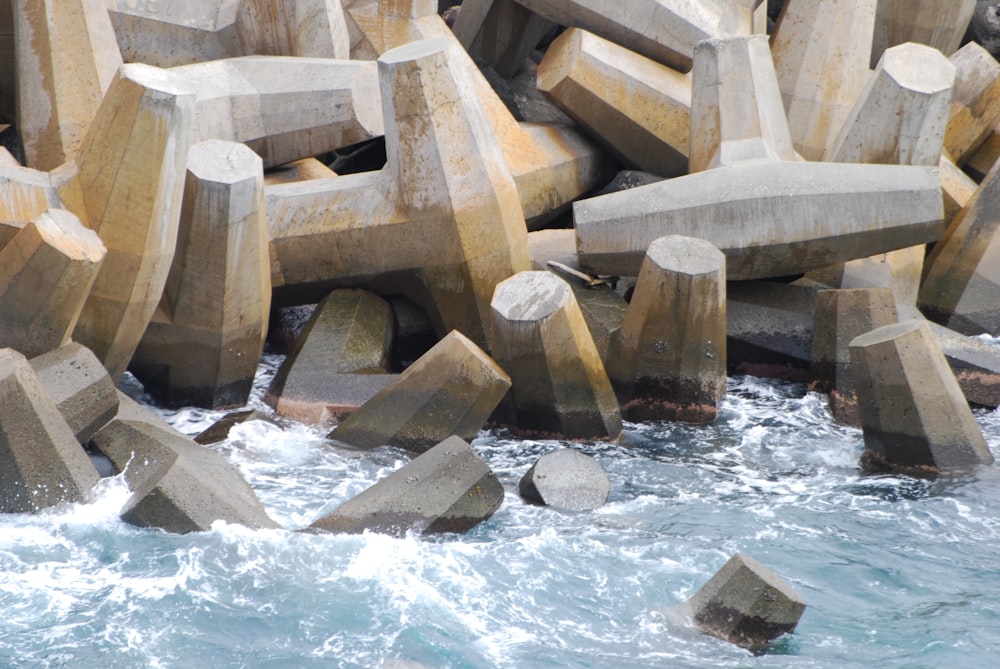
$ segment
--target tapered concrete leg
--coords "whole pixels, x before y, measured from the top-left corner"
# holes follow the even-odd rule
[[[727,368],[731,375],[747,374],[767,378],[774,378],[796,382],[808,382],[816,295],[818,291],[809,286],[767,281],[733,282],[727,286]]]
[[[74,339],[89,347],[103,361],[113,379],[120,379],[158,303],[174,255],[195,97],[185,89],[184,83],[165,71],[139,64],[123,65],[108,92],[80,150],[78,159],[79,177],[90,227],[96,231],[109,250],[74,332]]]
[[[777,24],[772,40],[772,53],[795,148],[806,160],[816,161],[824,158],[866,83],[875,17],[876,0],[787,0]]]
[[[584,30],[571,28],[558,37],[549,47],[538,69],[537,87],[563,111],[601,140],[606,149],[623,164],[666,176],[678,176],[687,172],[688,166],[691,79],[668,67],[655,62]]]
[[[955,164],[962,165],[971,153],[985,141],[1000,118],[1000,65],[992,55],[976,42],[970,42],[953,54],[950,59],[956,70],[955,82],[947,127],[945,132],[944,149]]]
[[[691,124],[690,172],[695,172],[743,160],[795,160],[796,157],[766,36],[759,35],[704,41],[696,45],[694,54]]]
[[[548,272],[522,272],[498,285],[493,301],[494,326],[490,341],[492,352],[499,365],[511,375],[513,387],[500,412],[500,419],[521,432],[558,435],[570,438],[616,438],[621,431],[620,411],[605,369],[571,290],[564,281]]]
[[[872,47],[871,66],[875,67],[886,49],[909,42],[924,44],[934,48],[949,57],[960,46],[976,6],[976,0],[955,0],[945,3],[935,0],[878,0],[874,35]]]
[[[811,373],[815,390],[829,394],[832,413],[839,422],[860,427],[855,381],[851,368],[848,346],[855,337],[885,325],[891,325],[897,321],[897,311],[891,292],[885,288],[824,290],[818,292],[814,319]]]
[[[649,246],[624,323],[608,354],[608,373],[619,394],[624,418],[633,421],[668,420],[701,423],[714,421],[725,393],[726,375],[726,313],[725,256],[708,242],[694,238],[667,236],[656,240]]]
[[[14,0],[15,38],[17,47],[18,123],[28,165],[39,170],[50,170],[75,157],[84,136],[122,62],[115,40],[113,28],[103,0]]]
[[[270,273],[263,191],[263,171],[260,158],[244,145],[218,140],[194,144],[189,155],[177,248],[160,303],[132,359],[130,368],[154,397],[170,406],[190,405],[216,409],[246,404],[265,339],[270,307]]]
[[[74,341],[60,348],[33,358],[29,361],[33,370],[49,395],[55,402],[61,414],[73,432],[78,442],[85,445],[93,434],[115,417],[119,407],[119,401],[115,386],[103,366],[90,350]]]
[[[107,251],[95,232],[84,227],[74,215],[64,210],[52,209],[19,232],[9,244],[0,249],[0,346],[14,348],[30,358],[56,349],[68,342]]]
[[[870,470],[890,470],[921,476],[964,473],[981,464],[992,464],[993,457],[929,326],[921,320],[911,320],[877,329],[853,339],[850,345],[851,363],[856,382],[865,446],[861,461],[863,467]]]

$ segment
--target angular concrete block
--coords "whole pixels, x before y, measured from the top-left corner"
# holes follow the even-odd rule
[[[263,399],[281,415],[307,423],[318,424],[351,413],[352,407],[345,406],[345,387],[369,387],[372,392],[363,394],[365,402],[396,378],[388,375],[393,329],[392,312],[388,303],[372,292],[342,289],[331,292],[317,307],[272,381]],[[348,380],[344,376],[359,377]]]
[[[601,465],[593,458],[571,448],[565,448],[540,457],[520,479],[518,491],[520,496],[527,501],[567,511],[583,511],[595,509],[605,504],[610,493],[611,485]]]
[[[453,331],[409,367],[394,381],[341,423],[327,436],[359,448],[375,448],[385,444],[421,453],[453,434],[469,441],[474,438],[510,386],[510,377],[474,343],[457,331]]]
[[[919,476],[966,473],[979,464],[992,464],[993,457],[938,343],[927,324],[921,320],[910,320],[901,323],[885,326],[859,336],[850,343],[851,366],[855,377],[865,448],[861,461],[862,468],[875,471],[888,470]]]
[[[858,336],[877,328],[897,322],[898,315],[892,293],[886,288],[839,289],[818,291],[814,316],[811,375],[814,390],[830,395],[830,405],[834,418],[839,422],[859,427],[858,403],[848,346]]]
[[[32,358],[29,362],[39,380],[56,405],[80,444],[86,444],[94,433],[110,421],[118,413],[119,401],[115,386],[104,367],[89,349],[72,341],[63,347]]]
[[[571,290],[565,281],[548,272],[522,272],[498,285],[492,303],[494,323],[490,338],[491,350],[499,365],[510,374],[513,386],[499,413],[499,419],[519,431],[585,439],[615,438],[622,432],[619,407],[601,359]]]
[[[491,517],[500,506],[504,496],[503,488],[489,467],[475,452],[470,445],[458,437],[452,435],[374,485],[310,525],[309,530],[339,533],[360,533],[366,530],[400,536],[412,532],[416,534],[432,534],[448,532],[465,532]]]
[[[99,479],[99,475],[25,357],[12,349],[1,349],[0,354],[0,441],[0,513],[33,513],[64,502],[81,502]]]
[[[122,520],[140,527],[155,527],[169,532],[182,533],[210,530],[213,523],[220,520],[253,528],[277,528],[277,524],[270,519],[251,488],[232,465],[220,454],[170,430],[163,429],[149,423],[129,420],[119,417],[100,430],[92,439],[93,447],[111,460],[117,472],[124,472],[124,477],[132,493],[121,514]]]
[[[28,165],[39,170],[50,170],[75,157],[84,136],[122,62],[114,37],[114,32],[103,0],[14,0],[17,83],[18,128],[20,132]]]
[[[450,33],[452,32],[438,15],[438,3],[434,0],[342,0],[346,13],[351,49],[351,58],[358,60],[374,60],[391,49],[413,42],[442,36],[441,28]]]
[[[775,69],[782,93],[790,130],[796,151],[807,160],[816,161],[824,158],[866,83],[872,42],[877,0],[788,0],[776,25],[772,39],[772,52]]]
[[[975,10],[976,0],[959,0],[943,3],[938,0],[878,0],[872,48],[871,65],[873,69],[886,49],[905,43],[912,42],[929,45],[948,57],[958,49]]]
[[[263,188],[263,171],[260,158],[242,144],[215,140],[192,145],[188,160],[176,250],[159,306],[134,353],[130,367],[149,393],[168,406],[194,405],[211,409],[243,405],[247,402],[265,339],[270,309],[270,272]]]
[[[549,47],[538,69],[537,86],[552,102],[601,142],[605,148],[623,164],[665,176],[678,176],[687,172],[691,99],[691,78],[584,30],[571,28],[561,34]]]
[[[817,291],[814,287],[766,281],[731,282],[727,287],[727,366],[729,375],[748,375],[799,382],[808,382],[809,373],[814,314]]]
[[[744,160],[783,160],[794,161],[796,157],[766,36],[757,35],[702,41],[695,46],[692,74],[690,172],[696,172]]]
[[[221,442],[227,439],[232,428],[240,424],[253,421],[259,421],[266,422],[272,425],[279,425],[267,413],[254,409],[229,412],[210,426],[192,438],[195,442],[202,445],[207,445]]]
[[[956,70],[955,82],[944,142],[944,149],[955,164],[962,165],[971,153],[985,141],[1000,118],[1000,63],[980,45],[971,41],[949,57]]]
[[[784,276],[838,262],[937,240],[943,235],[940,175],[934,167],[778,162],[744,162],[574,203],[574,217],[580,262],[585,269],[602,274],[633,276],[638,273],[647,246],[658,237],[673,234],[704,238],[726,254],[727,279],[744,279]]]
[[[969,202],[977,189],[979,184],[971,178],[951,161],[942,154],[939,164],[942,186],[942,193],[944,208],[944,220],[946,227],[946,236],[953,220],[958,214]],[[988,171],[988,167],[983,179]]]
[[[4,247],[23,228],[51,209],[66,209],[77,215],[86,226],[88,220],[82,204],[82,193],[79,188],[75,162],[70,162],[50,173],[21,166],[4,150],[9,159],[0,164],[0,248]]]
[[[915,311],[926,250],[923,244],[861,259],[854,260],[806,273],[805,278],[830,288],[839,289],[887,288],[890,290],[898,311]]]
[[[51,209],[17,233],[10,243],[0,249],[0,346],[14,348],[30,358],[56,349],[68,342],[107,251],[96,233],[84,227],[76,216],[65,210]]]
[[[690,237],[668,236],[657,239],[649,245],[624,322],[608,353],[608,374],[616,388],[624,417],[630,421],[674,420],[697,423],[714,421],[725,393],[726,379],[726,301],[725,256],[708,242]]]
[[[956,378],[963,393],[970,404],[991,408],[1000,407],[1000,349],[976,337],[968,337],[932,322],[928,322]]]
[[[557,26],[511,0],[485,0],[481,2],[464,2],[453,30],[470,54],[483,60],[491,65],[501,77],[509,78],[513,77],[542,37]],[[487,9],[483,15],[483,6]],[[478,26],[473,26],[478,20]]]
[[[266,171],[264,177],[265,185],[273,185],[283,183],[292,183],[306,181],[313,179],[326,178],[337,176],[336,172],[317,159],[309,157],[277,166]]]
[[[793,632],[806,607],[803,597],[786,581],[774,572],[748,556],[737,553],[688,601],[694,620],[699,627],[707,633],[754,651],[762,650],[773,639]]]
[[[108,91],[78,153],[79,179],[90,227],[98,233],[108,252],[73,334],[74,339],[90,348],[104,363],[114,380],[120,379],[159,301],[174,256],[195,96],[187,91],[184,81],[163,70],[139,64],[123,65]]]

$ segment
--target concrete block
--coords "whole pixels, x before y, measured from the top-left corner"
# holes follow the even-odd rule
[[[153,527],[175,533],[208,531],[217,520],[254,528],[274,528],[279,527],[268,515],[253,491],[237,471],[222,455],[170,430],[165,430],[149,423],[117,418],[99,431],[91,440],[94,448],[111,460],[117,472],[122,472],[132,494],[123,509],[121,516],[124,521],[140,527]]]
[[[624,322],[608,353],[608,374],[617,391],[624,417],[630,421],[675,420],[704,424],[714,420],[725,393],[726,377],[726,303],[725,256],[708,242],[690,237],[668,236],[657,239],[649,245]]]
[[[909,42],[929,45],[948,57],[959,48],[973,15],[977,0],[957,0],[953,2],[943,3],[938,0],[878,0],[872,48],[871,65],[873,69],[886,49]]]
[[[263,400],[279,414],[307,423],[317,424],[344,417],[391,383],[396,377],[388,375],[393,329],[392,312],[388,303],[372,292],[342,289],[333,291],[320,302],[273,379]],[[349,401],[354,395],[361,403]]]
[[[373,60],[391,49],[416,41],[443,36],[442,27],[449,35],[451,31],[437,14],[438,6],[434,0],[342,0],[346,15],[351,46],[351,58],[359,60]]]
[[[918,297],[918,307],[930,319],[963,334],[972,335],[987,333],[993,336],[1000,336],[1000,238],[996,233],[1000,219],[1000,162],[982,182],[966,207],[955,218],[949,228],[947,238],[934,246],[925,263],[925,273]]]
[[[415,534],[435,534],[449,532],[465,532],[491,517],[500,506],[504,496],[503,488],[489,467],[466,442],[453,435],[442,441],[374,485],[310,525],[312,531],[342,533],[360,533],[364,530],[401,536],[411,532]]]
[[[621,433],[620,411],[605,369],[571,289],[563,280],[548,272],[522,272],[498,285],[492,303],[494,323],[490,338],[491,350],[496,360],[510,375],[513,385],[498,414],[498,420],[522,432],[586,439],[615,438]]]
[[[966,473],[979,464],[992,464],[993,457],[938,343],[927,324],[921,320],[909,320],[904,322],[879,328],[856,338],[850,344],[851,365],[855,377],[865,446],[861,461],[862,468],[873,471],[888,470],[919,476]]]
[[[17,233],[10,243],[0,249],[0,346],[14,348],[30,358],[67,344],[107,251],[95,232],[84,227],[76,216],[65,210],[51,209]]]
[[[17,66],[14,33],[13,0],[0,0],[0,116],[8,121],[13,121],[16,117],[16,70]]]
[[[202,445],[208,445],[221,442],[227,439],[232,428],[240,424],[253,421],[261,421],[274,425],[278,425],[267,413],[254,409],[249,409],[229,412],[210,426],[192,438],[195,442]]]
[[[0,513],[34,513],[60,503],[84,501],[91,488],[99,479],[99,475],[51,398],[23,355],[11,349],[1,349],[0,354],[0,419]]]
[[[830,288],[842,289],[886,288],[890,290],[898,311],[915,311],[926,250],[923,244],[861,259],[854,260],[806,273],[805,278]]]
[[[687,172],[688,164],[690,111],[692,90],[690,77],[586,31],[570,27],[549,46],[538,70],[537,86],[549,99],[600,142],[608,152],[624,165],[666,176],[678,176]]]
[[[260,158],[244,145],[215,139],[190,147],[176,250],[161,300],[131,360],[130,369],[157,400],[168,406],[197,406],[213,409],[244,405],[248,399],[265,338],[270,308],[270,273],[263,191],[263,172]]]
[[[39,170],[50,170],[75,157],[84,136],[122,62],[114,37],[113,29],[103,0],[13,0],[17,79],[17,127],[20,132],[28,165]]]
[[[283,183],[292,183],[306,181],[313,179],[326,178],[337,176],[337,173],[316,158],[309,157],[274,167],[265,172],[264,177],[265,185],[273,185]]]
[[[808,161],[824,159],[867,81],[877,0],[789,0],[779,18],[772,37],[772,56],[786,111],[789,127],[796,151]]]
[[[813,287],[766,281],[731,282],[727,287],[727,370],[730,375],[748,375],[806,383],[809,379],[814,314],[817,290]]]
[[[89,347],[104,363],[114,380],[120,379],[159,301],[173,258],[177,236],[194,101],[184,82],[168,72],[140,64],[123,65],[108,91],[78,153],[79,181],[90,227],[98,233],[108,252],[74,331],[73,339]]]
[[[811,376],[814,390],[828,394],[830,398],[830,407],[835,419],[839,422],[857,427],[861,426],[858,410],[858,403],[848,346],[858,336],[874,329],[897,322],[898,315],[892,293],[886,288],[861,288],[857,289],[825,290],[818,291],[814,316]]]
[[[1000,349],[975,337],[968,337],[932,322],[928,322],[964,395],[971,405],[993,408],[1000,406]]]
[[[949,57],[956,70],[955,82],[944,142],[944,149],[952,160],[961,167],[972,152],[985,141],[1000,118],[1000,65],[992,55],[976,42],[970,42]]]
[[[797,160],[766,35],[754,35],[702,41],[695,47],[692,74],[690,172],[696,172],[745,160]]]
[[[459,40],[474,57],[480,58],[491,65],[502,78],[512,78],[545,34],[556,27],[553,23],[539,16],[512,0],[483,0],[478,3],[480,7],[474,7],[478,2],[464,2],[453,30]],[[479,20],[484,5],[487,10]]]
[[[786,581],[774,572],[750,557],[737,553],[689,600],[694,621],[705,632],[756,652],[764,649],[768,643],[779,636],[793,632],[806,607],[803,597]]]
[[[940,179],[936,167],[780,162],[744,162],[573,203],[580,264],[587,270],[601,274],[637,275],[647,246],[658,237],[674,234],[704,238],[725,253],[728,279],[745,279],[785,276],[842,261],[937,240],[943,235]]]
[[[80,444],[86,445],[92,435],[117,415],[119,404],[118,395],[114,384],[101,363],[89,349],[73,341],[62,347],[30,359],[30,364],[40,382],[57,406],[59,411]]]
[[[605,504],[610,493],[611,484],[599,462],[577,450],[566,448],[541,456],[520,479],[518,491],[521,497],[527,501],[566,511],[585,511],[595,509]]]
[[[1000,134],[998,134],[998,126],[994,126],[984,141],[974,150],[968,156],[963,164],[962,169],[967,176],[975,182],[981,181],[1000,157]]]
[[[418,453],[426,451],[452,434],[470,441],[475,437],[511,385],[510,377],[474,343],[457,331],[453,331],[404,371],[398,378],[359,409],[341,422],[328,436],[356,447],[369,449],[385,445],[395,446]]]
[[[978,183],[972,179],[961,169],[956,166],[953,161],[942,155],[939,165],[942,187],[942,195],[944,208],[946,231],[945,238],[953,220],[962,209],[968,204],[978,187]]]

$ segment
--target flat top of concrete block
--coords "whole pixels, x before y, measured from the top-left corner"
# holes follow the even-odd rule
[[[549,272],[542,271],[521,272],[499,284],[496,289],[492,302],[492,308],[504,318],[510,321],[535,321],[540,320],[559,310],[565,303],[571,290],[566,282]]]
[[[263,169],[261,157],[244,144],[218,139],[210,139],[192,145],[189,151],[187,169],[200,179],[211,182],[231,184],[254,178]]]
[[[430,39],[420,40],[396,47],[385,52],[377,61],[383,63],[404,63],[420,59],[438,53],[444,52],[455,43],[450,39],[440,37]]]
[[[194,95],[193,91],[181,77],[168,70],[141,63],[130,63],[120,66],[119,77],[135,82],[143,87],[164,93],[175,95]]]
[[[665,270],[689,274],[701,274],[725,270],[725,255],[711,243],[706,240],[678,235],[669,235],[654,240],[647,249],[646,255],[660,267]]]
[[[921,319],[913,319],[880,327],[854,338],[850,343],[851,348],[868,346],[893,340],[901,336],[920,329],[927,329],[930,336],[930,332],[927,322]]]
[[[938,50],[928,46],[911,42],[892,47],[884,52],[881,63],[882,69],[903,87],[912,91],[929,94],[952,88],[955,76],[955,66]]]

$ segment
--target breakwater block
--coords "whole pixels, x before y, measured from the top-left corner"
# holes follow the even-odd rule
[[[57,405],[48,394],[27,360],[21,353],[9,348],[0,350],[0,437],[0,513],[34,513],[60,503],[84,501],[90,490],[99,480],[98,473],[61,414]]]
[[[938,0],[879,0],[877,8],[875,30],[873,38],[871,64],[873,69],[886,49],[896,45],[912,42],[929,45],[947,56],[952,55],[960,46],[973,15],[977,0],[958,0],[944,5]]]
[[[261,421],[277,426],[275,420],[267,413],[254,409],[248,409],[228,413],[193,438],[196,443],[207,445],[221,442],[227,439],[232,428],[243,423],[254,421]]]
[[[798,592],[780,576],[750,557],[737,553],[689,600],[694,621],[703,631],[753,651],[762,651],[774,638],[793,632],[806,607],[804,600]]]
[[[729,374],[742,374],[800,382],[808,381],[817,289],[809,286],[766,281],[730,282],[727,288],[727,365]]]
[[[956,69],[955,81],[944,141],[944,152],[961,167],[968,158],[989,136],[1000,117],[1000,64],[984,47],[973,41],[966,44],[951,55],[949,59]]]
[[[401,536],[407,533],[426,534],[449,532],[464,532],[489,518],[501,505],[504,495],[503,487],[488,466],[464,440],[452,435],[360,494],[341,505],[309,526],[309,530],[340,533],[359,533],[366,530]]]
[[[513,385],[495,417],[498,421],[520,432],[584,439],[617,438],[621,431],[620,409],[602,361],[569,284],[553,274],[535,271],[520,273],[498,285],[492,303],[494,322],[491,337],[491,350],[498,364],[509,373]]]
[[[855,338],[850,345],[851,364],[855,379],[865,447],[860,463],[864,469],[874,471],[895,471],[920,476],[967,473],[980,464],[991,464],[993,459],[979,427],[930,327],[921,320],[911,320],[879,328]]]
[[[79,444],[86,445],[93,434],[116,416],[119,406],[118,394],[114,384],[102,364],[90,350],[78,343],[70,342],[64,346],[30,359],[31,366],[40,381],[55,402],[61,414],[75,435]]]
[[[510,377],[485,353],[463,334],[453,331],[423,355],[393,381],[359,409],[342,421],[327,437],[356,447],[369,449],[385,445],[400,447],[420,454],[453,434],[467,440],[473,439],[511,385]]]
[[[727,360],[726,353],[726,301],[725,256],[708,242],[690,237],[668,236],[657,239],[649,245],[624,322],[608,353],[608,374],[616,389],[624,417],[631,421],[672,420],[705,424],[714,420],[725,393]]]
[[[509,79],[514,76],[535,47],[546,33],[557,27],[553,24],[512,0],[469,0],[463,2],[453,30],[461,43],[472,56],[483,60],[492,66],[501,77]]]
[[[573,449],[562,449],[540,457],[520,479],[518,490],[520,496],[527,501],[566,511],[585,511],[601,507],[607,500],[612,486],[600,464],[593,458]]]

